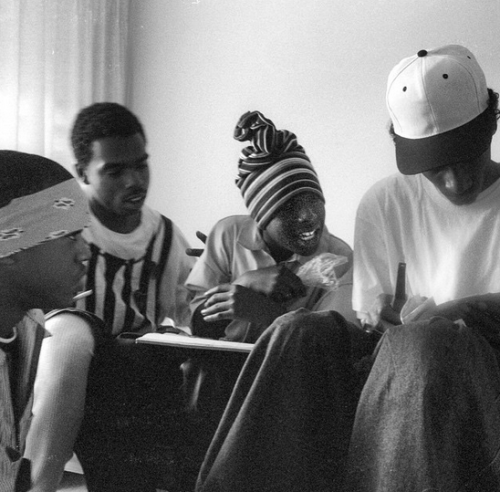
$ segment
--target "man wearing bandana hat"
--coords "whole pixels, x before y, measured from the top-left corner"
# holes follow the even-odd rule
[[[89,257],[89,251],[80,234],[89,221],[87,201],[78,184],[62,166],[40,156],[4,150],[0,152],[0,257],[0,412],[0,491],[5,492],[21,492],[31,490],[30,461],[23,456],[31,417],[34,381],[44,330],[44,310],[67,307],[72,304],[74,295],[81,289],[85,268],[84,263]]]

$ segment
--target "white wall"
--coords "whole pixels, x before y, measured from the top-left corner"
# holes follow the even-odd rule
[[[132,0],[130,35],[131,86],[128,104],[142,119],[147,131],[153,178],[148,203],[175,220],[194,245],[199,245],[194,234],[198,228],[206,232],[221,217],[246,211],[234,181],[241,144],[232,138],[234,127],[240,115],[248,110],[260,110],[278,126],[295,132],[318,171],[327,199],[327,224],[331,231],[352,244],[355,210],[360,197],[373,182],[396,170],[392,145],[386,130],[388,119],[384,101],[386,78],[391,68],[401,59],[423,49],[450,43],[460,43],[472,50],[485,70],[489,85],[500,91],[500,1],[494,0]],[[500,159],[499,136],[492,157]]]

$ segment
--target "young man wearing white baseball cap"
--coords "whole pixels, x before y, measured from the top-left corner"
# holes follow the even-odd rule
[[[423,50],[399,63],[389,74],[387,100],[399,174],[384,179],[373,186],[361,200],[356,219],[353,307],[369,329],[385,332],[375,352],[374,363],[359,402],[350,446],[347,491],[417,491],[500,490],[500,404],[498,398],[500,384],[500,166],[491,159],[491,140],[497,128],[498,95],[487,87],[484,74],[472,53],[462,46],[450,45],[436,49]],[[396,271],[400,262],[406,262],[406,291],[408,299],[400,314],[392,308]]]

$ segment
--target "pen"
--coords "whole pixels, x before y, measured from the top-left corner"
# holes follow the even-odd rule
[[[73,297],[73,301],[76,301],[89,296],[94,292],[91,290],[86,290],[88,291],[84,291],[77,294]]]
[[[398,265],[397,277],[396,282],[395,293],[393,302],[392,306],[395,311],[399,313],[401,312],[402,308],[405,303],[407,298],[406,293],[406,263],[400,262]]]

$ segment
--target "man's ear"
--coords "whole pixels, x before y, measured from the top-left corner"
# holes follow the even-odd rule
[[[86,167],[80,163],[76,162],[74,166],[75,168],[76,173],[79,179],[81,179],[84,183],[85,184],[89,184],[86,172]]]

